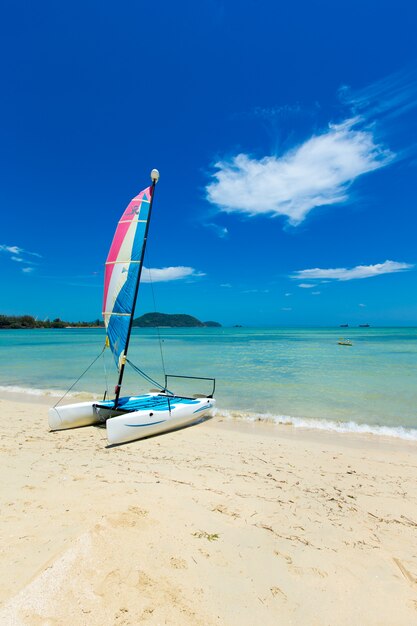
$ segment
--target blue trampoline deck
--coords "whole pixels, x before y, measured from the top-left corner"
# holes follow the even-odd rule
[[[199,404],[198,400],[176,396],[156,395],[145,395],[141,396],[136,396],[119,398],[118,404],[116,410],[133,412],[134,411],[146,410],[159,411],[165,411],[171,409],[180,404]],[[97,403],[97,408],[103,408],[114,409],[114,400]]]

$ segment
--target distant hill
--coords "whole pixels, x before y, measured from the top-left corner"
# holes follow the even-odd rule
[[[210,321],[206,322],[202,322],[193,316],[185,314],[167,314],[155,312],[156,313],[147,313],[138,318],[134,319],[133,326],[138,327],[219,327],[222,325],[217,322]]]

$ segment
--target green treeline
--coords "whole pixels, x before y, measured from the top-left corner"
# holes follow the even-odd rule
[[[104,323],[99,319],[87,322],[83,321],[74,322],[64,321],[59,318],[41,321],[29,315],[15,316],[0,315],[0,329],[26,329],[49,328],[80,328],[103,327]],[[133,321],[133,326],[140,327],[219,327],[222,325],[217,322],[213,321],[202,322],[193,316],[185,314],[165,314],[164,313],[146,313]]]
[[[65,328],[69,327],[74,328],[82,327],[80,328],[103,326],[103,322],[98,319],[94,321],[88,322],[83,321],[73,322],[64,321],[59,318],[55,318],[53,321],[48,320],[40,321],[29,315],[17,316],[0,315],[0,329],[25,329],[48,328]]]

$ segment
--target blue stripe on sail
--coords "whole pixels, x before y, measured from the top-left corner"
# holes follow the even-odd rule
[[[113,313],[121,313],[124,315],[111,315],[109,321],[107,329],[107,333],[109,340],[111,349],[117,366],[119,365],[119,359],[120,355],[125,349],[128,333],[132,310],[132,306],[139,268],[139,264],[130,264],[128,271],[128,275],[125,283],[118,295],[113,309]]]
[[[130,316],[120,316],[112,315],[109,320],[107,328],[107,334],[111,350],[118,368],[119,365],[119,359],[120,355],[125,348],[130,320]]]
[[[149,214],[149,209],[150,205],[149,200],[146,202],[142,202],[141,205],[138,217],[141,220],[148,220]]]
[[[139,261],[141,257],[144,244],[144,239],[146,227],[146,222],[137,222],[136,229],[130,256],[121,272],[127,272],[127,278],[116,299],[112,313],[124,314],[122,315],[111,315],[108,322],[107,329],[107,334],[111,350],[117,366],[119,367],[119,359],[121,354],[125,349],[129,328],[131,316],[129,315],[133,313],[133,302],[140,265],[137,261]],[[149,215],[148,203],[143,202],[141,206],[140,215],[139,219],[147,219]],[[145,213],[145,218],[143,218],[142,207],[146,207]],[[130,264],[130,259],[136,262]]]
[[[137,225],[136,231],[131,254],[131,259],[135,261],[139,261],[141,257],[144,242],[144,238],[146,226],[146,223],[142,222],[138,222]],[[144,202],[142,206],[146,206]],[[141,216],[139,219],[143,219]]]
[[[132,311],[133,300],[139,271],[139,263],[134,263],[126,266],[128,267],[126,280],[116,299],[113,309],[113,313],[126,313],[130,314]]]

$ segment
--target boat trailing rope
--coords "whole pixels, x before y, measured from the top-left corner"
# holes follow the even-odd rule
[[[84,371],[77,379],[69,388],[64,394],[56,403],[54,406],[54,409],[59,404],[74,387],[89,370],[103,354],[107,346],[107,344],[106,343],[101,351]]]

